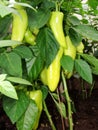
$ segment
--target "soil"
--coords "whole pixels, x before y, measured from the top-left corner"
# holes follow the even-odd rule
[[[76,112],[73,113],[74,129],[75,130],[98,130],[98,83],[96,84],[95,85],[90,97],[88,96],[87,96],[89,92],[88,85],[87,86],[87,87],[84,94],[86,95],[85,97],[83,100],[83,93],[81,93],[81,88],[80,90],[77,86],[78,82],[74,81],[74,87],[76,83],[76,87],[74,88],[69,92],[70,94],[71,99],[74,101],[75,107]],[[53,102],[49,96],[48,97],[46,101],[48,108],[49,111],[52,117],[52,118],[57,130],[63,130],[62,125],[61,117],[60,116],[56,108],[55,107]],[[0,130],[16,130],[16,128],[14,124],[13,126],[9,119],[6,115],[2,108],[2,104],[0,102]],[[44,111],[43,110],[40,120],[40,122],[38,130],[52,130],[49,122]],[[68,130],[68,123],[66,119],[64,122],[66,126],[64,129],[64,130]]]
[[[74,118],[75,125],[74,129],[77,130],[98,130],[98,90],[94,90],[91,97],[85,100],[82,100],[78,101],[77,105],[76,106],[77,111],[75,115],[75,120]]]

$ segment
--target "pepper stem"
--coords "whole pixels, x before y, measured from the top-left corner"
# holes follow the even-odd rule
[[[58,1],[60,0],[56,0],[55,4],[56,6],[56,11],[60,11],[61,5],[62,4],[64,0]]]
[[[64,88],[64,90],[66,98],[68,109],[68,114],[69,126],[69,130],[73,130],[73,121],[72,117],[71,104],[71,99],[70,99],[67,87],[67,85],[64,74],[62,71],[62,77]]]
[[[51,116],[49,112],[46,104],[44,100],[43,104],[44,106],[44,110],[47,116],[51,126],[52,130],[56,130],[56,129],[52,120]]]

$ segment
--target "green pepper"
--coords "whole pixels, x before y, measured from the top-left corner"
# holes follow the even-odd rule
[[[69,36],[66,36],[66,41],[67,47],[68,48],[64,49],[64,55],[68,55],[68,56],[72,57],[73,61],[75,59],[76,55],[76,48],[71,41]],[[68,72],[68,70],[65,70],[65,74],[68,79],[72,76],[73,72]]]
[[[57,11],[53,11],[50,18],[49,23],[49,25],[56,39],[60,45],[61,46],[65,48],[66,48],[66,43],[63,29],[63,20],[64,14],[61,12]]]
[[[25,41],[26,42],[32,45],[35,45],[35,42],[36,36],[32,34],[32,33],[28,28],[25,33],[24,39]]]
[[[20,6],[15,6],[15,7],[17,10],[19,14],[13,14],[12,30],[12,32],[11,40],[14,40],[22,42],[22,41],[24,37],[24,35],[28,25],[28,17],[25,9]]]
[[[55,91],[58,85],[60,78],[60,68],[61,68],[60,64],[60,60],[62,56],[63,52],[63,48],[61,46],[60,49],[57,54],[55,58],[51,64],[50,64],[48,68],[45,67],[41,73],[40,78],[41,76],[41,81],[50,88],[48,89],[53,92],[54,91]]]
[[[33,90],[35,91],[30,91],[29,95],[30,93],[30,98],[35,101],[36,104],[38,108],[39,112],[36,120],[35,119],[35,124],[33,128],[32,129],[32,130],[36,130],[38,127],[41,114],[42,110],[42,94],[41,90]]]

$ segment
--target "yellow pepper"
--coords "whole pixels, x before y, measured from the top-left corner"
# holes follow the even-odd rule
[[[35,124],[32,129],[35,130],[38,128],[40,118],[42,110],[42,94],[41,90],[33,90],[35,91],[30,91],[29,95],[30,93],[30,98],[35,101],[35,102],[37,106],[39,111],[38,114],[36,121],[35,119]]]
[[[76,51],[79,53],[83,53],[84,47],[84,45],[81,41],[80,44],[76,47]]]
[[[41,76],[41,81],[50,88],[48,89],[53,92],[54,91],[55,91],[58,85],[60,78],[60,68],[61,68],[60,64],[60,60],[62,56],[63,52],[63,48],[61,46],[55,58],[51,64],[50,64],[48,68],[45,67],[41,73],[40,78]]]
[[[27,14],[25,9],[20,6],[15,6],[15,7],[19,13],[20,14],[13,14],[12,30],[12,32],[11,40],[14,40],[22,42],[22,41],[24,37],[24,35],[28,25],[28,19]]]
[[[63,29],[63,20],[64,14],[61,12],[57,11],[53,11],[50,18],[49,23],[49,25],[56,39],[60,45],[61,46],[65,48],[66,48],[66,43]]]
[[[76,55],[76,48],[72,43],[69,36],[66,36],[66,41],[67,47],[68,48],[64,49],[64,55],[68,55],[68,56],[72,57],[73,61],[75,59]],[[65,70],[65,74],[68,79],[72,76],[73,72],[68,72],[68,70]]]
[[[33,34],[32,33],[28,28],[25,33],[24,39],[28,44],[35,45],[36,43],[35,42],[36,36]]]

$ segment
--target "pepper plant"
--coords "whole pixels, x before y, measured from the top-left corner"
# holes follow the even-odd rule
[[[41,114],[43,110],[45,111],[50,123],[52,129],[55,130],[57,129],[50,115],[46,102],[47,97],[49,94],[52,98],[62,118],[62,129],[64,130],[64,124],[63,119],[67,120],[68,118],[69,130],[73,130],[72,103],[68,90],[67,80],[74,76],[75,77],[81,78],[90,84],[93,84],[93,75],[98,75],[98,60],[94,54],[95,53],[87,53],[87,46],[85,41],[90,40],[93,42],[98,43],[98,30],[96,26],[93,26],[87,18],[94,15],[97,19],[98,11],[98,5],[97,0],[88,0],[84,5],[84,1],[78,0],[39,0],[21,0],[17,1],[13,0],[1,0],[0,3],[0,91],[2,100],[3,108],[7,115],[11,119],[12,124],[16,124],[17,130],[36,130],[39,126]],[[62,97],[66,100],[66,103],[59,98]]]

